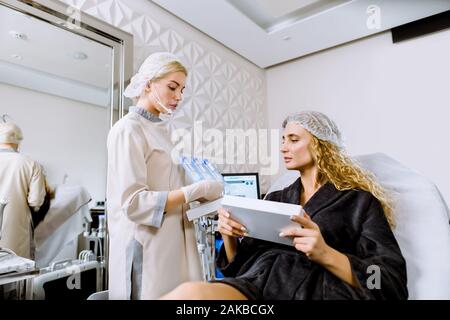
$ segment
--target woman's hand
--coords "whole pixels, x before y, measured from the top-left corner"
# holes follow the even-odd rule
[[[217,181],[213,180],[201,180],[201,181],[182,187],[181,190],[184,194],[185,202],[188,203],[198,200],[204,200],[209,201],[217,199],[222,196],[224,186],[222,182]]]
[[[238,237],[247,236],[246,230],[244,226],[235,220],[232,219],[230,213],[223,208],[219,208],[218,211],[218,217],[219,215],[218,224],[218,231],[223,235],[234,237]]]
[[[283,230],[280,234],[280,236],[289,236],[293,237],[293,243],[296,249],[304,253],[308,258],[324,267],[333,274],[345,282],[356,288],[359,287],[359,283],[356,277],[353,275],[350,262],[347,256],[327,245],[321,233],[318,225],[312,221],[308,214],[305,212],[303,217],[299,215],[295,215],[291,216],[291,220],[298,223],[301,227],[289,227]]]
[[[293,237],[293,243],[296,249],[304,253],[307,257],[313,261],[321,264],[325,264],[330,253],[330,247],[328,246],[323,238],[318,225],[312,221],[308,214],[305,211],[304,216],[294,215],[290,217],[292,221],[296,222],[301,226],[297,227],[289,227],[282,230],[280,236],[286,237],[288,236]]]

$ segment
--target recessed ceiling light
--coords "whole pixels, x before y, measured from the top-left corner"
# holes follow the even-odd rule
[[[85,60],[89,57],[88,56],[86,53],[82,52],[75,52],[71,54],[71,57],[77,60]]]
[[[9,31],[10,36],[16,39],[23,40],[27,40],[27,35],[23,33],[16,31],[10,30],[12,31]]]
[[[12,54],[11,57],[18,60],[23,60],[23,56],[16,54]]]

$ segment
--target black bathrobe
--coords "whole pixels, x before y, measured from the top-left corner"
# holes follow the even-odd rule
[[[225,278],[218,281],[231,285],[240,291],[249,299],[274,299],[278,300],[297,299],[404,299],[408,298],[406,270],[406,264],[396,240],[388,224],[379,201],[370,193],[357,190],[339,191],[330,183],[325,183],[304,206],[305,210],[319,227],[326,243],[349,258],[352,270],[359,283],[359,288],[355,288],[347,284],[320,265],[308,259],[306,255],[293,247],[246,237],[239,243],[237,254],[229,265],[223,247],[219,253],[217,261]],[[299,204],[302,185],[301,178],[285,189],[268,194],[265,200]],[[376,267],[379,267],[381,280],[377,289],[375,278]]]

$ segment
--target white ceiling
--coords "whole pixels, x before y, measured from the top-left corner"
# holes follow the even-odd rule
[[[38,71],[47,75],[74,81],[93,86],[107,89],[111,88],[112,70],[112,49],[96,42],[40,20],[0,5],[0,61],[28,68],[34,72]],[[77,54],[86,54],[86,60],[77,60],[72,57]],[[24,39],[18,39],[13,36],[14,32],[24,35]]]
[[[450,9],[450,0],[188,0],[152,0],[153,2],[197,28],[262,68],[266,68],[289,60],[367,36]]]

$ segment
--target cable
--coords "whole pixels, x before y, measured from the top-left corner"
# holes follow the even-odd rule
[[[91,261],[91,256],[92,258],[94,257],[94,253],[90,250],[82,250],[79,254],[78,260],[86,262]]]
[[[7,196],[4,195],[0,197],[0,241],[2,237],[2,232],[3,220],[4,210],[7,204],[8,204],[8,200]]]
[[[103,259],[103,254],[102,245],[101,238],[97,237],[97,239],[99,243],[100,258]]]

